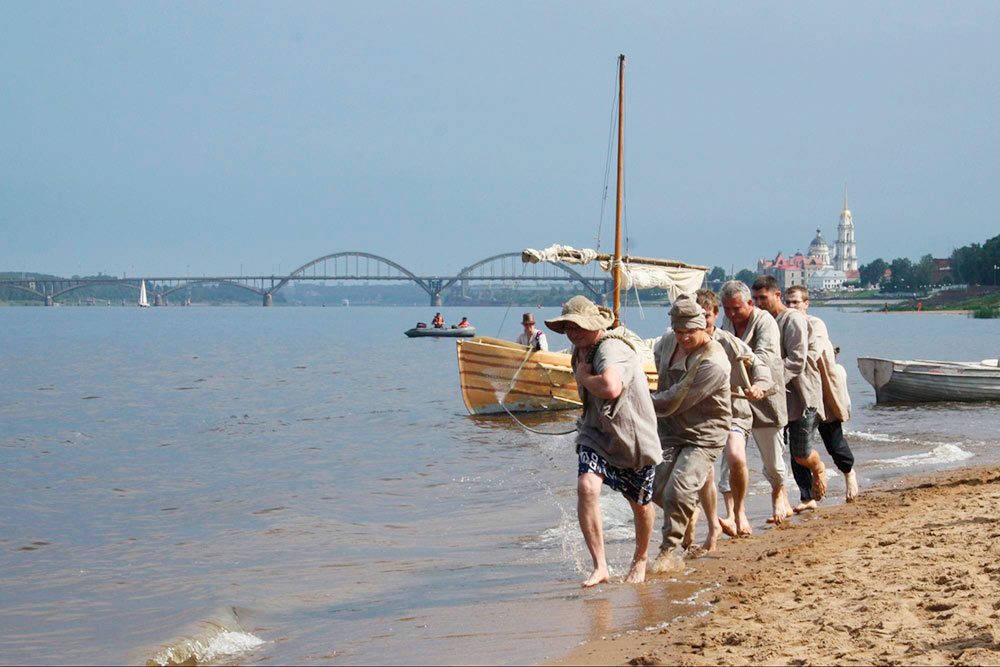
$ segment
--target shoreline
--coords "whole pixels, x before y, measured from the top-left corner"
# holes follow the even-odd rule
[[[653,664],[701,665],[743,664],[1000,664],[1000,514],[1000,465],[991,464],[899,478],[864,491],[855,503],[820,508],[776,529],[757,530],[751,538],[720,540],[718,551],[691,561],[690,573],[676,577],[703,590],[698,603],[710,603],[709,613],[683,616],[663,626],[654,609],[635,629],[623,629],[619,635],[589,640],[548,665]]]

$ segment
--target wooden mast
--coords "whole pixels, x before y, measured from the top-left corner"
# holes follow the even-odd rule
[[[616,219],[614,261],[612,270],[614,290],[613,303],[614,321],[612,326],[616,328],[621,325],[619,317],[621,302],[620,288],[621,284],[621,226],[623,191],[623,135],[624,113],[624,83],[625,55],[620,53],[619,60],[618,149],[617,178]]]

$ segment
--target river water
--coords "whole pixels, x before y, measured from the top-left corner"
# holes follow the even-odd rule
[[[425,308],[65,308],[0,308],[0,456],[3,475],[0,547],[0,661],[7,663],[331,663],[335,664],[530,663],[558,656],[583,639],[627,630],[650,619],[704,611],[707,597],[681,581],[659,579],[639,587],[611,583],[584,592],[577,586],[590,564],[575,519],[575,463],[571,437],[528,434],[506,418],[467,417],[459,394],[454,340],[405,339],[401,332],[433,314]],[[862,487],[899,475],[1000,459],[1000,404],[875,407],[873,392],[857,372],[856,356],[973,360],[1000,355],[1000,330],[995,322],[952,315],[880,314],[813,309],[826,320],[848,374],[855,416],[845,429],[856,453]],[[631,514],[624,500],[606,491],[602,500],[612,573],[624,575],[631,552]],[[444,309],[449,324],[467,314],[483,335],[517,336],[521,309]],[[763,534],[768,491],[751,445],[751,520]],[[627,324],[646,338],[661,332],[668,312],[659,307],[630,311]],[[832,502],[840,502],[843,478],[832,478]],[[564,431],[568,423],[535,422],[538,427]],[[537,320],[557,313],[556,309],[537,309]]]

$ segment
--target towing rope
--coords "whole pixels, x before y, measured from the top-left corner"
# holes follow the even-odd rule
[[[504,399],[512,390],[519,374],[534,351],[533,347],[529,346],[528,352],[522,361],[517,370],[513,375],[507,390],[502,397],[498,397],[498,403],[503,410],[522,428],[527,431],[537,434],[554,436],[571,434],[577,431],[576,427],[569,431],[553,432],[541,431],[528,426],[522,422],[508,409],[504,403]]]

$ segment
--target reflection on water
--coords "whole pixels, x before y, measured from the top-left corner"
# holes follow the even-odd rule
[[[0,309],[5,350],[0,375],[0,444],[5,470],[0,556],[4,605],[0,609],[0,633],[5,663],[195,661],[523,663],[552,657],[584,638],[619,633],[655,617],[665,624],[678,614],[702,613],[708,594],[679,581],[657,580],[644,586],[605,585],[584,592],[577,587],[590,562],[575,519],[575,461],[572,437],[528,434],[505,417],[468,418],[459,397],[454,341],[407,339],[401,335],[426,309],[165,308],[161,309]],[[855,415],[845,431],[855,450],[862,485],[898,474],[997,458],[997,405],[873,406],[874,394],[857,372],[855,356],[957,358],[940,352],[945,340],[971,360],[995,355],[1000,338],[988,321],[942,316],[918,320],[821,310],[848,371]],[[619,578],[627,571],[632,549],[631,510],[622,498],[606,492],[601,500],[611,569]],[[629,323],[641,336],[653,337],[666,322],[666,310],[646,309],[647,319]],[[756,526],[766,514],[767,487],[754,471],[750,509]],[[557,418],[523,417],[533,429],[566,430],[575,414],[563,411]],[[478,309],[475,324],[491,334],[505,317],[504,309]],[[509,318],[509,338],[520,333],[517,320]],[[751,469],[761,469],[751,445]]]

